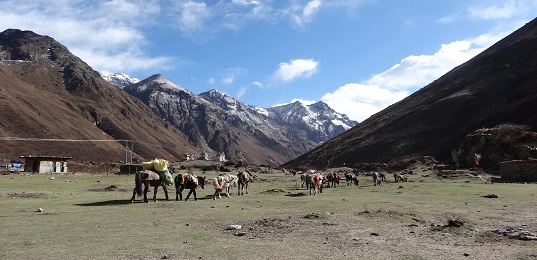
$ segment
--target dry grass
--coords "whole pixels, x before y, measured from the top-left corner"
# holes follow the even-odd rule
[[[85,174],[57,176],[53,181],[45,176],[0,176],[0,219],[2,226],[0,233],[0,258],[9,259],[173,259],[221,259],[228,256],[237,259],[308,259],[312,257],[331,259],[355,258],[366,259],[445,259],[462,258],[466,253],[473,259],[495,259],[530,258],[537,255],[535,242],[492,237],[489,231],[508,226],[523,226],[531,232],[537,231],[533,216],[536,210],[534,185],[512,184],[491,184],[476,180],[439,181],[414,175],[408,183],[386,183],[380,186],[373,186],[369,177],[360,177],[360,187],[340,185],[336,188],[325,188],[322,194],[311,196],[301,187],[298,177],[275,173],[271,174],[258,174],[257,180],[251,184],[248,196],[237,196],[235,187],[231,198],[212,200],[213,188],[209,187],[198,192],[198,201],[162,201],[164,194],[159,190],[157,203],[130,203],[134,176],[100,175]],[[243,225],[239,231],[224,229],[231,224]],[[480,197],[491,193],[498,194],[500,198],[492,199]],[[216,172],[195,173],[213,178]],[[39,196],[9,196],[14,194],[39,194]],[[450,226],[451,230],[444,228],[436,230],[432,226]],[[170,198],[176,197],[172,188]],[[41,207],[44,212],[35,212]]]

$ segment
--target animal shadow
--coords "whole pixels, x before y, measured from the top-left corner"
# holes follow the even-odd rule
[[[75,205],[80,206],[108,206],[121,205],[130,204],[132,203],[131,200],[109,200],[105,201],[100,201],[96,202],[84,203],[75,204]]]

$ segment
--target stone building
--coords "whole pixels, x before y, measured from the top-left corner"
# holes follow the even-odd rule
[[[43,173],[65,173],[68,171],[67,164],[68,159],[69,161],[73,157],[55,156],[20,156],[25,160],[24,167],[24,172]]]

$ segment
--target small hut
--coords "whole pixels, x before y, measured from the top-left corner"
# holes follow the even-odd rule
[[[58,156],[21,156],[21,158],[25,159],[24,168],[24,172],[45,173],[66,173],[68,170],[67,165],[67,161],[73,158],[72,157]]]
[[[143,165],[141,164],[122,164],[124,165],[120,165],[120,170],[119,174],[133,174],[139,171],[143,171]]]

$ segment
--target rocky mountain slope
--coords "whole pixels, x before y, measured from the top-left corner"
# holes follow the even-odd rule
[[[372,116],[353,128],[283,166],[288,167],[308,166],[315,167],[329,167],[345,165],[350,166],[362,162],[388,162],[405,156],[422,155],[430,155],[439,160],[451,161],[452,151],[458,148],[466,135],[477,129],[494,127],[505,123],[529,126],[533,130],[537,129],[537,72],[537,20],[533,20],[467,62],[457,67],[438,79],[401,101]]]
[[[108,81],[141,100],[151,108],[155,114],[174,125],[184,132],[192,143],[213,155],[220,153],[224,153],[228,159],[238,160],[243,159],[250,162],[274,165],[282,163],[298,156],[310,150],[321,143],[349,129],[357,123],[331,109],[328,105],[321,102],[311,105],[306,105],[299,102],[266,109],[246,104],[226,94],[213,89],[197,95],[171,81],[160,74],[152,76],[140,82],[133,81],[131,77],[118,73],[105,77]]]
[[[77,57],[70,53],[68,49],[50,37],[41,35],[28,31],[9,29],[0,33],[0,108],[0,142],[3,149],[0,150],[0,160],[5,161],[15,160],[24,155],[72,156],[74,160],[101,161],[116,161],[125,160],[127,154],[124,142],[116,140],[135,140],[132,151],[134,160],[153,159],[157,157],[172,159],[183,159],[185,154],[200,151],[188,142],[185,136],[177,129],[156,116],[145,104],[104,80],[101,75]]]
[[[272,125],[268,124],[261,119],[253,115],[250,107],[235,100],[237,108],[247,110],[252,113],[237,113],[228,112],[220,107],[177,85],[166,78],[158,74],[126,87],[123,89],[128,93],[144,102],[154,113],[177,128],[187,136],[191,143],[212,154],[219,153],[224,153],[227,159],[236,160],[245,160],[252,163],[261,163],[273,165],[278,165],[298,156],[308,149],[313,148],[315,144],[306,139],[293,143],[286,136],[286,132]]]

